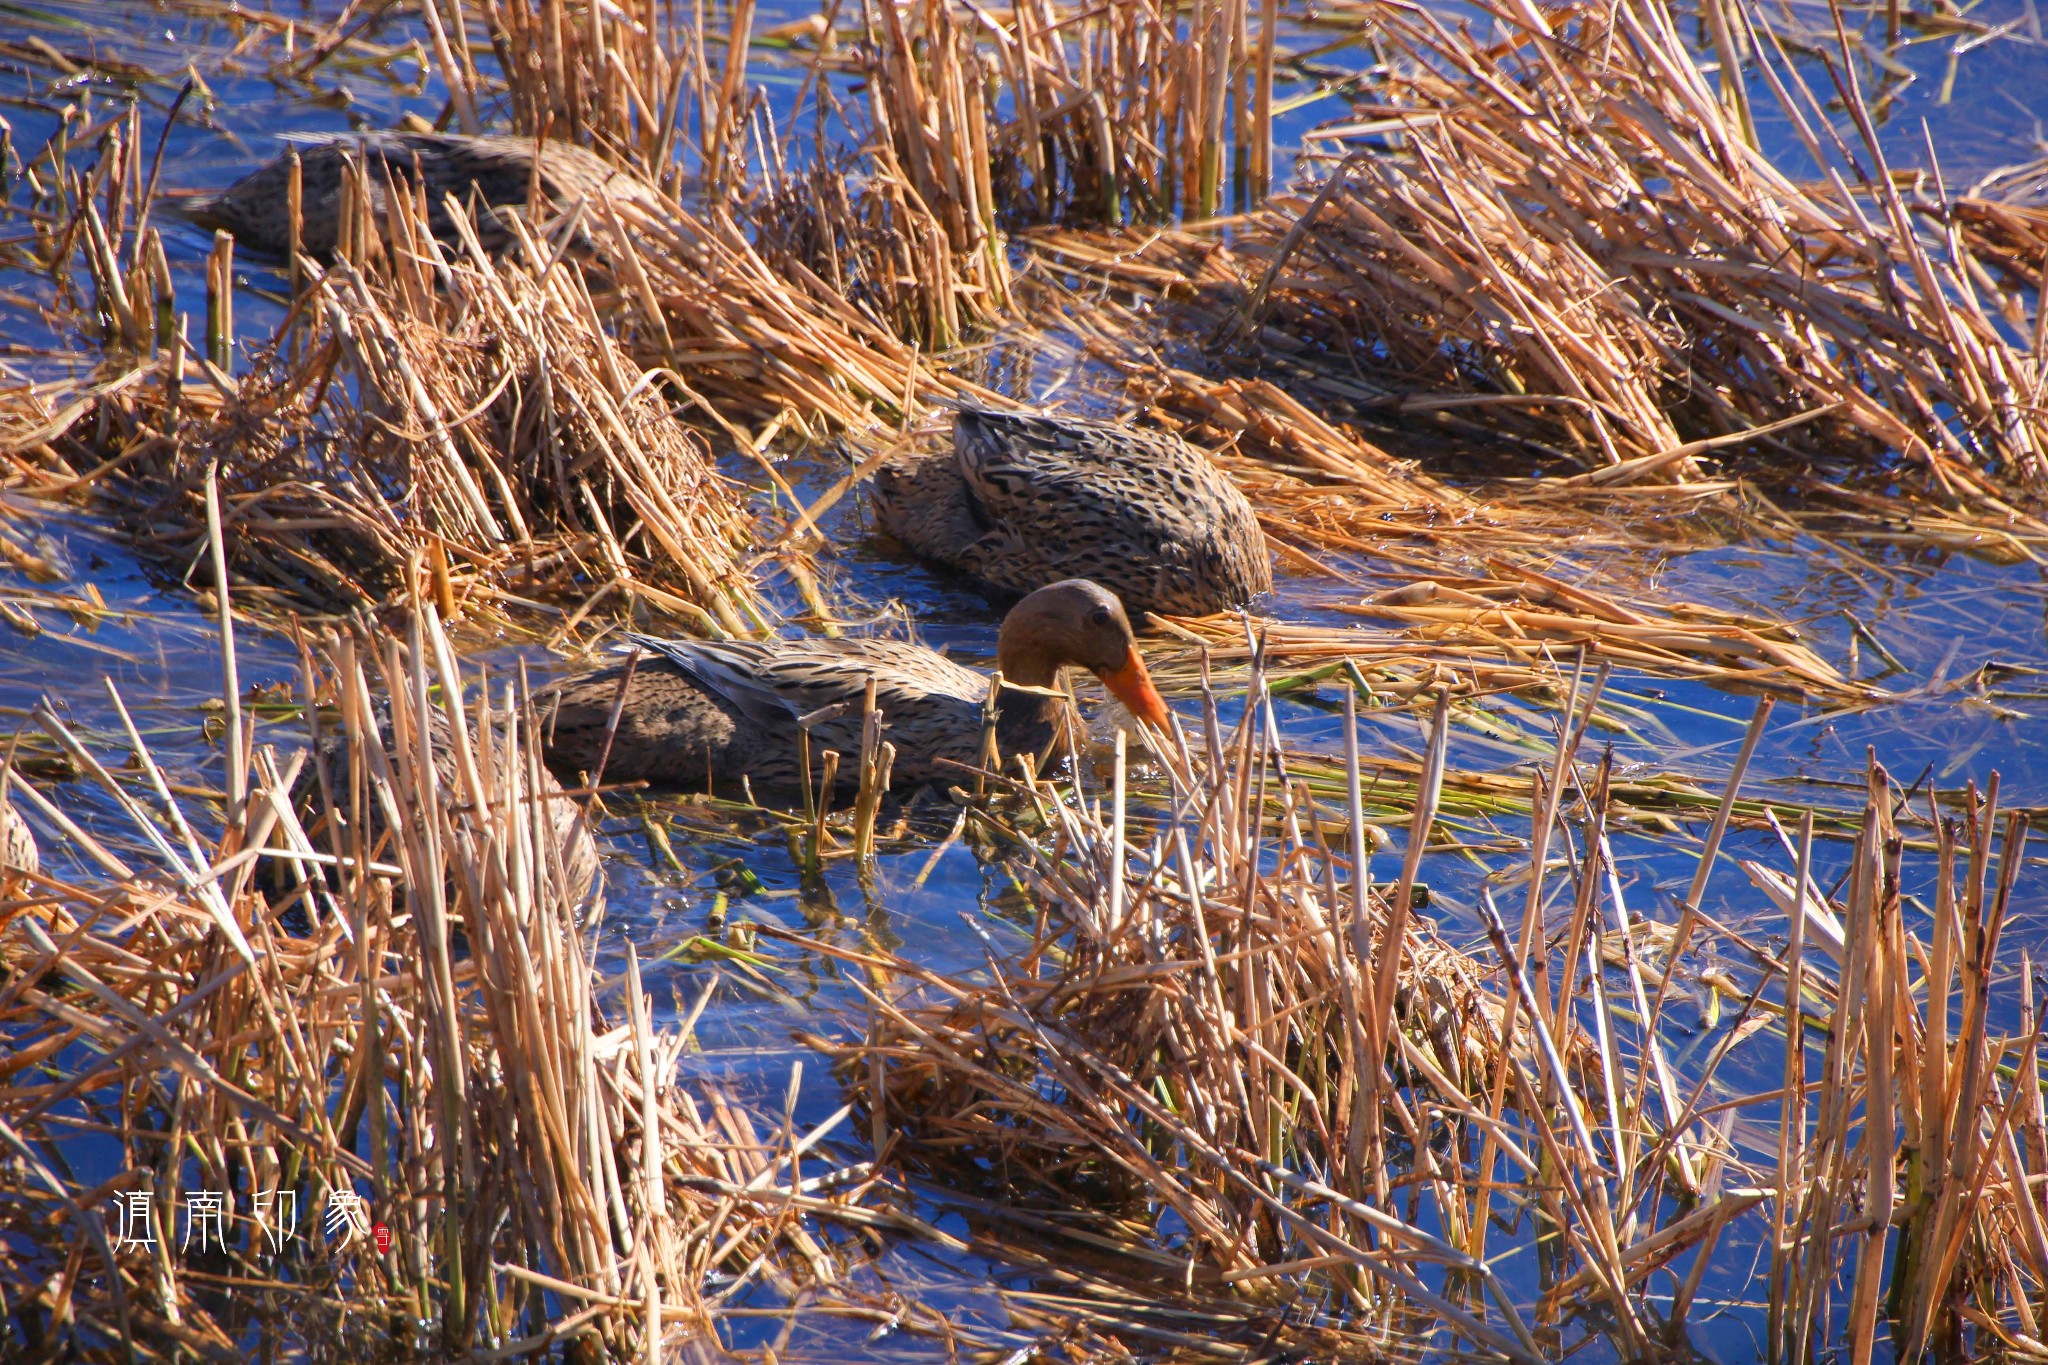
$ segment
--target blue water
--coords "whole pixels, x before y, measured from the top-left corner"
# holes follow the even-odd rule
[[[2007,805],[2048,809],[2048,587],[2040,568],[1864,538],[1843,540],[1855,561],[1811,537],[1727,539],[1718,527],[1681,518],[1645,522],[1637,548],[1559,547],[1540,567],[1564,579],[1626,576],[1672,598],[1796,622],[1822,657],[1869,678],[1888,667],[1848,625],[1855,618],[1903,665],[1881,681],[1895,700],[1851,709],[1780,704],[1745,789],[1850,810],[1870,751],[1900,780],[1951,793],[2000,771]],[[944,972],[977,971],[992,938],[1011,944],[1030,923],[1004,862],[959,843],[932,862],[951,812],[916,812],[865,883],[845,861],[806,881],[775,826],[714,822],[685,803],[616,801],[605,825],[609,911],[598,937],[603,960],[616,964],[628,940],[651,962],[647,984],[666,1018],[681,1018],[716,979],[716,997],[699,1022],[692,1070],[776,1112],[798,1066],[797,1127],[818,1123],[844,1100],[824,1058],[793,1040],[798,1031],[857,1037],[863,1016],[833,967],[764,938],[757,950],[773,964],[758,980],[700,954],[663,958],[716,929],[714,913],[905,954]],[[140,563],[98,512],[13,501],[0,508],[0,527],[58,566],[54,583],[0,568],[0,597],[20,604],[42,628],[34,636],[0,625],[0,716],[19,717],[44,698],[116,763],[126,752],[103,689],[117,686],[159,758],[201,788],[220,784],[218,752],[204,729],[220,687],[214,628],[165,565]],[[217,98],[189,104],[168,139],[163,183],[171,193],[225,184],[273,152],[272,133],[389,125],[405,110],[435,116],[436,85],[409,55],[378,67],[323,68],[306,87],[220,64],[233,29],[138,4],[0,5],[0,38],[39,36],[68,54],[117,56],[156,73],[148,79],[53,77],[46,68],[0,67],[0,102],[19,155],[40,147],[66,103],[103,117],[133,92],[154,138],[192,60]],[[1939,99],[1954,36],[1923,40],[1902,57],[1921,77],[1889,101],[1885,124],[1896,166],[1924,166],[1923,125],[1952,187],[2038,153],[2048,97],[2045,49],[2002,40],[1962,54],[1952,100]],[[826,518],[825,579],[849,618],[879,615],[878,629],[913,634],[970,662],[991,656],[997,618],[985,601],[939,573],[884,557],[863,541],[863,508],[851,498]],[[1756,701],[1710,686],[1616,673],[1609,695],[1641,711],[1632,733],[1607,737],[1623,775],[1682,770],[1710,787],[1731,761]],[[1013,1330],[1001,1291],[1061,1284],[1045,1267],[891,1238],[856,1282],[925,1305],[999,1353],[1028,1345],[1035,1334]],[[763,1290],[721,1328],[737,1349],[773,1344],[784,1359],[936,1359],[946,1348],[929,1334],[813,1315],[786,1321]],[[43,316],[51,292],[18,258],[0,276],[12,374],[54,378],[79,340]],[[1689,879],[1697,846],[1690,837],[1624,831],[1615,842],[1630,908],[1664,919]],[[1766,935],[1780,929],[1732,859],[1787,865],[1770,835],[1731,833],[1705,909]],[[1517,861],[1501,853],[1489,860],[1431,859],[1432,913],[1452,939],[1478,940],[1474,906],[1482,878]],[[1715,1361],[1755,1359],[1762,1314],[1753,1305],[1715,1316],[1702,1305],[1693,1318],[1693,1347]],[[1307,753],[1342,754],[1342,722],[1329,691],[1280,703],[1289,745]],[[1284,575],[1269,612],[1293,619],[1379,629],[1331,610],[1360,589]],[[41,785],[83,827],[126,849],[125,820],[90,783],[51,781]],[[244,688],[290,683],[297,654],[284,640],[247,628],[238,640]],[[236,316],[246,344],[261,342],[277,321],[275,274],[244,263]],[[184,299],[201,298],[206,235],[167,212],[159,215]],[[1702,1296],[1744,1298],[1756,1231],[1738,1226],[1724,1241]],[[1461,770],[1523,770],[1527,757],[1469,730],[1456,730],[1450,759]],[[2039,878],[2023,878],[2006,948],[2048,951]],[[1363,742],[1369,754],[1420,744],[1413,719],[1369,717]],[[823,455],[793,458],[783,471],[808,502],[843,470]],[[926,1215],[969,1241],[991,1225],[935,1192]],[[87,622],[28,593],[80,593],[96,587],[110,613]],[[116,1174],[118,1155],[82,1142],[70,1154],[82,1180]],[[666,820],[687,875],[665,868],[641,821]],[[1817,848],[1816,878],[1827,887],[1846,866],[1848,844],[1831,839]],[[717,871],[738,859],[762,889],[726,897]],[[1688,1041],[1704,1002],[1680,999],[1671,1030],[1675,1051]],[[535,649],[480,650],[495,667],[521,654],[542,673],[562,665]],[[1517,820],[1458,823],[1472,841],[1524,832]],[[1970,12],[1984,24],[2025,23],[2024,7],[1996,2]],[[1285,133],[1343,112],[1329,98],[1295,111]],[[1381,563],[1346,564],[1368,590],[1400,581]],[[1776,1079],[1746,1074],[1739,1053],[1719,1082],[1734,1091]],[[1533,1299],[1534,1267],[1510,1256],[1501,1271]],[[1927,859],[1911,854],[1907,890],[1930,900]],[[786,100],[774,53],[761,52],[754,71]],[[1081,398],[1109,381],[1081,366],[1066,393]],[[828,1151],[859,1160],[861,1136],[848,1124]],[[378,40],[402,48],[411,32],[396,21]],[[1790,11],[1817,29],[1826,15],[1809,4]],[[1399,847],[1379,855],[1381,876],[1398,866]],[[1510,720],[1533,703],[1499,703]],[[1583,1356],[1612,1358],[1597,1340]]]

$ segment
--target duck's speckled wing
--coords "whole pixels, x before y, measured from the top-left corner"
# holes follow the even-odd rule
[[[985,511],[978,506],[960,472],[953,451],[927,449],[892,458],[876,471],[872,488],[872,504],[877,528],[920,557],[968,569],[977,542],[990,531]]]
[[[966,556],[972,569],[993,581],[1024,591],[1066,577],[1087,577],[1111,588],[1134,610],[1203,613],[1242,603],[1271,588],[1270,567],[1256,519],[1243,496],[1204,455],[1172,435],[1094,421],[966,409],[956,417],[955,463],[976,519],[988,528]]]
[[[639,664],[606,772],[611,777],[673,781],[700,780],[707,769],[730,778],[746,774],[761,784],[785,784],[795,779],[798,720],[814,716],[810,731],[813,750],[836,749],[850,761],[859,753],[866,686],[873,678],[885,736],[897,746],[897,786],[956,776],[940,760],[971,762],[979,752],[988,679],[921,646],[885,640],[708,641],[632,635],[627,638],[652,656]],[[558,705],[557,716],[591,748],[615,697],[619,670],[613,669],[610,684],[579,684],[573,714]],[[660,695],[677,732],[665,742],[650,729],[647,707],[635,704],[635,695]],[[697,693],[696,701],[677,694],[679,688]],[[566,758],[570,751],[558,740],[556,750]]]

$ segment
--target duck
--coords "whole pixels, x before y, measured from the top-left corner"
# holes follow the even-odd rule
[[[1176,435],[1095,420],[964,406],[954,416],[952,450],[918,452],[891,460],[876,471],[871,500],[877,528],[916,556],[962,571],[997,596],[1014,596],[1069,578],[1087,578],[1118,594],[1129,611],[1200,615],[1239,608],[1274,586],[1266,543],[1249,502],[1206,456]]]
[[[794,738],[807,731],[813,772],[827,749],[858,760],[867,688],[872,682],[884,737],[896,749],[891,786],[900,792],[955,783],[981,759],[989,677],[917,644],[878,639],[699,640],[629,635],[638,658],[565,680],[536,698],[544,760],[568,781],[641,781],[668,788],[711,787],[745,778],[753,789],[796,789],[807,779]],[[1095,674],[1136,719],[1164,732],[1170,716],[1144,664],[1126,610],[1115,594],[1095,582],[1067,579],[1032,591],[1007,612],[1000,628],[996,655],[1003,688],[996,701],[995,737],[1001,764],[1020,752],[1041,763],[1053,752],[1070,711],[1058,684],[1063,669],[1080,668]],[[850,788],[858,779],[858,761],[841,763],[841,780]],[[616,703],[620,713],[608,756],[605,734]]]
[[[41,871],[39,848],[33,831],[27,822],[4,796],[0,796],[0,873],[19,873],[34,875]]]
[[[518,750],[506,751],[494,725],[489,731],[470,735],[472,751],[480,762],[495,752],[491,785],[502,794],[518,789],[522,803],[538,803],[545,823],[538,826],[555,847],[543,857],[561,871],[560,885],[578,918],[592,918],[602,913],[605,892],[600,851],[589,810],[543,766],[528,789],[524,757]],[[290,795],[294,813],[319,846],[325,846],[324,820],[327,810],[320,767],[326,767],[325,782],[335,791],[348,791],[352,761],[350,733],[338,724],[323,727],[317,747],[320,762],[304,764]],[[443,799],[455,805],[457,821],[470,819],[475,807],[459,798],[462,787],[455,745],[446,713],[437,706],[428,712],[428,744],[437,788]],[[393,728],[390,703],[381,699],[372,707],[378,744],[394,764],[401,744]],[[370,846],[374,849],[390,836],[383,804],[373,799],[361,813],[370,823]],[[288,894],[296,883],[287,880],[279,863],[270,888],[276,895]],[[448,886],[451,902],[460,898],[452,862]],[[383,859],[396,862],[397,853],[384,848]]]
[[[480,200],[486,211],[478,215],[479,240],[489,250],[501,250],[512,240],[510,231],[492,210],[525,207],[537,184],[540,194],[560,207],[600,196],[653,209],[660,203],[657,192],[637,176],[572,143],[508,135],[467,135],[392,130],[334,134],[289,134],[301,166],[300,250],[319,259],[331,259],[339,241],[343,179],[349,162],[362,163],[368,174],[374,222],[384,224],[386,183],[423,187],[429,228],[437,238],[454,246],[459,240],[445,199]],[[270,256],[287,256],[292,245],[289,194],[290,150],[220,192],[194,201],[184,212],[199,225],[229,233],[241,247]]]

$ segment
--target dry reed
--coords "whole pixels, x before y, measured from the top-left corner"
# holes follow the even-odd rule
[[[328,269],[301,258],[294,268],[306,285],[286,322],[246,375],[232,377],[228,239],[218,238],[206,354],[188,356],[182,335],[161,330],[177,306],[166,277],[143,271],[138,291],[120,289],[119,255],[87,199],[88,259],[121,343],[106,368],[124,380],[104,384],[68,434],[70,447],[114,457],[112,480],[141,541],[156,552],[188,560],[199,533],[200,483],[218,465],[226,487],[225,529],[236,570],[299,609],[333,610],[380,604],[425,564],[444,612],[488,612],[520,599],[612,594],[736,634],[760,627],[751,587],[737,563],[748,533],[735,492],[716,472],[708,446],[676,417],[663,378],[632,363],[604,327],[599,305],[578,271],[548,267],[553,251],[581,238],[573,220],[555,225],[556,240],[537,240],[518,224],[523,262],[488,256],[465,216],[461,249],[447,250],[427,231],[425,206],[405,193],[389,193],[382,222],[371,221],[369,188],[359,173],[344,192],[339,259]],[[135,255],[150,262],[154,229]]]
[[[973,54],[940,10],[925,15],[942,32],[913,37],[890,9],[889,41],[869,63],[871,103],[880,137],[850,175],[820,130],[809,168],[790,170],[759,89],[748,82],[754,4],[743,0],[716,30],[703,16],[681,25],[650,0],[621,7],[588,7],[567,23],[563,10],[522,0],[481,0],[478,19],[496,52],[521,132],[574,139],[630,164],[671,195],[674,210],[658,223],[634,222],[620,236],[644,262],[620,283],[645,324],[639,339],[647,358],[676,368],[699,394],[718,402],[733,360],[749,360],[773,374],[779,357],[839,380],[839,362],[886,377],[878,387],[854,380],[836,401],[819,404],[817,394],[777,392],[766,404],[728,403],[731,419],[784,418],[777,401],[841,425],[866,426],[871,406],[887,411],[918,397],[923,385],[911,348],[947,350],[1007,309],[1007,264],[995,225],[985,151],[977,158],[966,145],[987,123]],[[477,73],[451,58],[441,61],[444,78],[472,105],[483,98]],[[920,140],[941,132],[954,141],[940,151],[944,186]],[[818,100],[826,99],[822,64],[810,73]],[[787,323],[783,346],[764,344]]]
[[[1037,221],[1118,222],[1212,217],[1232,203],[1241,209],[1265,196],[1272,184],[1274,58],[1280,7],[1271,1],[1255,7],[1247,0],[1203,0],[1186,7],[1124,1],[1066,10],[1042,0],[1024,0],[1008,10],[974,10],[974,22],[986,31],[1004,94],[1004,120],[987,132],[981,155],[993,164],[997,195],[1011,217]]]
[[[773,168],[749,207],[764,257],[792,280],[815,279],[900,337],[933,351],[949,350],[997,321],[1009,310],[1009,266],[990,175],[983,61],[967,24],[943,4],[925,3],[902,12],[894,5],[863,9],[868,37],[856,59],[865,83],[872,134],[859,156],[833,155],[821,120],[807,168]],[[812,73],[826,99],[822,68]]]
[[[74,756],[126,827],[87,833],[16,774],[16,801],[69,840],[64,868],[10,880],[0,915],[0,1028],[8,1042],[0,1104],[0,1205],[10,1236],[0,1264],[11,1320],[46,1350],[117,1359],[123,1349],[230,1354],[254,1332],[328,1360],[387,1353],[527,1355],[568,1342],[580,1358],[668,1358],[709,1330],[711,1273],[832,1278],[837,1261],[800,1214],[855,1209],[836,1195],[799,1193],[799,1165],[816,1137],[766,1125],[716,1092],[692,1094],[675,1075],[688,1032],[657,1029],[630,953],[623,1002],[610,992],[584,944],[588,923],[553,806],[568,799],[542,773],[522,679],[498,700],[488,678],[460,670],[431,603],[397,636],[343,635],[298,682],[308,718],[250,729],[242,698],[229,691],[225,815],[173,795],[145,740],[129,726],[133,772],[119,777],[48,707],[35,720]],[[67,1144],[90,1137],[119,1170],[67,1161]],[[366,1201],[352,1230],[334,1222],[353,1194]],[[210,1228],[201,1195],[225,1196],[224,1219]],[[392,1234],[388,1254],[371,1249],[370,1218]]]
[[[1412,906],[1443,804],[1448,706],[1436,702],[1398,875],[1373,874],[1363,815],[1364,765],[1353,742],[1337,776],[1336,817],[1266,739],[1265,684],[1255,673],[1236,735],[1213,740],[1154,817],[1127,810],[1122,764],[1100,800],[1029,784],[1037,928],[1021,946],[990,941],[987,975],[951,978],[902,959],[857,955],[873,1023],[845,1057],[845,1081],[909,1167],[1014,1206],[1097,1210],[1073,1235],[1166,1265],[1204,1292],[1291,1296],[1295,1318],[1534,1361],[1577,1350],[1570,1323],[1626,1358],[1649,1358],[1686,1324],[1718,1247],[1741,1242],[1769,1264],[1769,1324],[1778,1358],[1805,1359],[1839,1341],[1864,1360],[1886,1327],[1908,1355],[1924,1342],[1963,1354],[2032,1347],[2048,1260],[2036,1195],[2044,1149],[2033,1003],[1997,953],[2026,833],[2022,816],[2000,822],[1996,790],[1926,814],[1938,838],[1926,935],[1906,923],[1898,788],[1873,764],[1839,902],[1814,885],[1812,820],[1784,844],[1788,871],[1755,864],[1790,947],[1759,944],[1701,908],[1768,706],[1760,709],[1715,810],[1675,923],[1626,900],[1609,831],[1611,769],[1577,757],[1601,685],[1574,686],[1550,755],[1522,780],[1532,817],[1526,878],[1489,878],[1478,893],[1484,945],[1461,951],[1424,929]],[[1713,1001],[1707,1044],[1681,1074],[1665,1022],[1667,996]],[[1786,1084],[1753,1094],[1717,1080],[1722,1071],[1782,1071]],[[1560,919],[1544,915],[1551,876],[1565,876]],[[2024,991],[2023,1035],[1995,1030]],[[1746,954],[1699,953],[1701,933]],[[1497,1266],[1530,1259],[1518,1289]]]
[[[1989,269],[2031,275],[2034,235],[2011,210],[1951,205],[1935,182],[1932,199],[1910,205],[1895,183],[1852,78],[1840,76],[1857,147],[1835,140],[1828,113],[1768,45],[1757,48],[1758,71],[1827,180],[1798,185],[1748,141],[1740,118],[1701,75],[1660,0],[1547,10],[1485,5],[1491,39],[1407,5],[1346,5],[1344,22],[1369,27],[1388,58],[1356,101],[1355,118],[1316,133],[1307,163],[1317,176],[1232,229],[1228,246],[1168,236],[1155,243],[1056,236],[1042,249],[1088,253],[1099,272],[1195,292],[1214,327],[1246,338],[1326,407],[1421,420],[1446,413],[1582,461],[1601,487],[1695,479],[1713,449],[1746,445],[1782,469],[1903,452],[1938,495],[2005,518],[2009,489],[2034,490],[2044,476],[2040,313]],[[1175,264],[1199,250],[1207,280]]]
[[[1555,691],[1558,662],[1579,654],[1644,676],[1695,679],[1737,689],[1846,702],[1877,702],[1891,695],[1881,688],[1848,677],[1803,642],[1793,627],[1681,602],[1632,602],[1498,562],[1486,578],[1429,577],[1352,602],[1333,603],[1336,612],[1405,627],[1399,635],[1274,621],[1258,622],[1264,658],[1324,670],[1345,659],[1388,677],[1381,691],[1403,696],[1453,678],[1477,691]],[[1249,658],[1243,625],[1223,618],[1164,621],[1174,634],[1212,648],[1215,663]]]

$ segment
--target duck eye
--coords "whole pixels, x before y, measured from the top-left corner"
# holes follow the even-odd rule
[[[1111,614],[1107,607],[1098,606],[1091,611],[1088,619],[1091,626],[1098,627],[1106,627],[1110,624],[1112,619]]]

